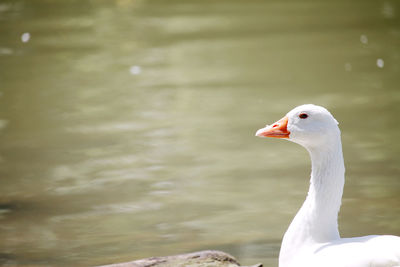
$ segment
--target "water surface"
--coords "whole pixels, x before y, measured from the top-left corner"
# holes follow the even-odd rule
[[[243,264],[262,262],[267,266],[276,266],[282,236],[306,195],[310,164],[307,152],[297,145],[280,140],[264,140],[253,137],[257,129],[280,118],[295,105],[310,103],[326,106],[340,122],[347,170],[347,178],[339,228],[343,236],[390,233],[400,235],[400,155],[398,115],[400,111],[400,7],[397,1],[219,1],[133,0],[103,1],[2,1],[0,6],[0,264],[16,265],[88,266],[207,249],[219,249],[231,253]]]

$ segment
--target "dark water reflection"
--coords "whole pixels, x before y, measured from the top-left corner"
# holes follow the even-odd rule
[[[312,103],[327,106],[341,123],[348,173],[340,224],[343,236],[388,233],[400,235],[399,125],[400,39],[399,3],[395,1],[288,1],[159,1],[147,0],[89,1],[41,1],[0,1],[0,255],[0,264],[93,265],[205,249],[222,249],[235,255],[243,265],[262,261],[267,266],[276,266],[281,237],[306,194],[309,171],[309,155],[301,148],[288,142],[256,139],[253,134],[258,128],[277,119],[297,104]]]

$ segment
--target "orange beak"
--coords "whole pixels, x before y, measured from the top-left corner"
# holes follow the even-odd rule
[[[271,125],[269,125],[264,128],[260,129],[256,132],[256,136],[261,137],[265,137],[284,138],[289,138],[290,133],[287,129],[288,119],[289,118],[285,116],[283,118]]]

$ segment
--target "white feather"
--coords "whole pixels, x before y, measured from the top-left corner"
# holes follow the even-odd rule
[[[337,122],[328,110],[322,107],[310,104],[297,107],[287,114],[288,120],[287,128],[290,133],[289,140],[299,144],[307,149],[311,157],[312,167],[309,192],[303,205],[293,220],[283,238],[279,260],[279,267],[391,267],[400,266],[400,237],[394,236],[368,236],[353,238],[341,238],[338,229],[338,213],[340,209],[345,178],[345,171],[340,133]],[[298,116],[302,113],[307,113],[308,117],[304,120]]]

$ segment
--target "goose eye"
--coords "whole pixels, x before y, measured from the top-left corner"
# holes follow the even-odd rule
[[[300,115],[299,113],[299,118],[304,119],[308,118],[308,115],[305,113],[301,113]]]

